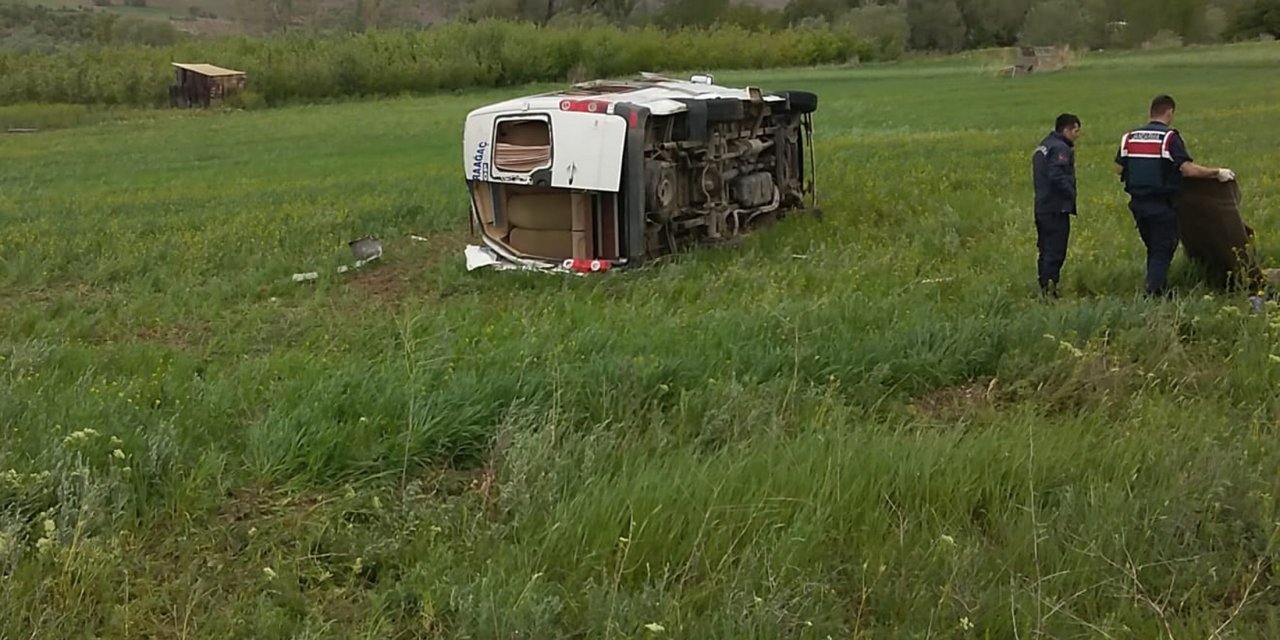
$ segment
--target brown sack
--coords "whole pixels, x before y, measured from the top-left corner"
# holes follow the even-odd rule
[[[1214,179],[1201,179],[1185,178],[1175,202],[1181,241],[1188,258],[1205,265],[1212,285],[1221,288],[1234,288],[1243,285],[1255,290],[1264,287],[1266,278],[1256,262],[1252,245],[1253,230],[1244,223],[1240,215],[1241,195],[1236,181],[1222,183]]]

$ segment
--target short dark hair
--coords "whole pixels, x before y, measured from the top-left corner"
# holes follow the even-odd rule
[[[1061,132],[1081,124],[1079,117],[1073,114],[1067,113],[1063,113],[1057,117],[1055,124],[1055,131]]]
[[[1150,108],[1150,115],[1155,116],[1163,115],[1172,111],[1176,108],[1176,102],[1170,95],[1159,95],[1152,100]]]

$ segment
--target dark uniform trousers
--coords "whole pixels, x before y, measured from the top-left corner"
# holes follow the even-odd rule
[[[1129,206],[1141,238],[1147,248],[1146,292],[1151,295],[1163,295],[1166,289],[1168,272],[1179,242],[1179,231],[1176,211],[1170,196],[1132,196]]]
[[[1038,266],[1039,283],[1042,289],[1047,288],[1051,282],[1056,286],[1060,281],[1060,275],[1067,254],[1071,223],[1070,213],[1036,213],[1037,245],[1039,251]]]

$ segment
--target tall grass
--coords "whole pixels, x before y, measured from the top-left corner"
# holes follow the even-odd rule
[[[1198,160],[1236,169],[1265,262],[1276,262],[1280,155],[1268,136],[1280,114],[1280,90],[1261,61],[1278,50],[1254,47],[1191,52],[1181,65],[1147,65],[1142,54],[1014,81],[981,76],[980,61],[728,74],[725,81],[818,92],[818,177],[826,218],[794,217],[731,248],[696,250],[633,272],[581,279],[464,271],[460,251],[467,240],[458,130],[466,111],[518,90],[232,113],[186,113],[0,138],[0,411],[0,637],[721,637],[725,638],[928,637],[1277,637],[1277,470],[1280,466],[1280,306],[1250,315],[1246,301],[1207,290],[1181,255],[1175,263],[1176,302],[1141,300],[1142,248],[1110,166],[1119,132],[1141,122],[1149,92],[1169,90],[1180,100],[1179,125]],[[1063,109],[1086,121],[1079,148],[1080,204],[1059,304],[1036,300],[1029,153]],[[347,241],[367,233],[384,239],[384,262],[339,276]],[[294,284],[290,273],[321,270],[316,283]]]
[[[618,27],[542,28],[526,23],[489,21],[473,24],[448,24],[424,30],[379,31],[352,35],[301,35],[267,39],[239,38],[189,42],[169,47],[117,46],[84,48],[52,54],[0,54],[0,104],[19,102],[59,102],[104,104],[157,105],[166,102],[172,78],[169,62],[208,62],[248,72],[252,91],[271,102],[350,96],[388,95],[565,80],[571,73],[605,77],[642,71],[725,68],[750,69],[841,63],[856,57],[866,60],[872,57],[869,46],[845,31],[816,29],[752,32],[733,27],[666,31],[656,28],[625,29]]]

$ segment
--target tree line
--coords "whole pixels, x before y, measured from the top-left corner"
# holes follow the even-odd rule
[[[777,29],[805,25],[843,25],[885,42],[900,42],[907,49],[949,51],[1023,44],[1038,45],[1068,44],[1089,48],[1138,46],[1163,34],[1190,43],[1207,43],[1266,35],[1280,35],[1280,0],[792,0],[780,9],[767,9],[755,4],[724,0],[671,0],[652,4],[639,0],[468,0],[457,3],[452,14],[463,19],[511,16],[542,24],[573,24],[607,22],[615,24],[655,24],[667,27],[727,24],[755,30]]]
[[[248,71],[252,90],[245,100],[270,103],[552,82],[657,70],[785,67],[896,59],[909,49],[948,51],[1015,44],[1069,44],[1086,47],[1137,46],[1155,39],[1166,43],[1205,42],[1280,33],[1280,0],[906,0],[875,5],[838,0],[794,0],[777,11],[719,0],[673,0],[656,6],[630,0],[476,0],[447,20],[431,26],[384,28],[378,23],[391,0],[359,0],[372,25],[321,28],[296,21],[290,13],[315,0],[264,0],[254,5],[284,25],[273,35],[148,40],[120,27],[133,24],[90,12],[55,12],[0,5],[0,36],[16,27],[33,31],[31,16],[46,21],[37,33],[71,42],[76,46],[0,50],[0,104],[49,103],[160,105],[167,103],[172,61],[207,61]],[[498,20],[485,13],[504,1],[513,12]]]
[[[37,51],[49,52],[70,46],[126,44],[161,46],[175,44],[183,35],[166,21],[127,16],[99,11],[55,9],[40,5],[15,4],[0,4],[0,50]]]
[[[876,44],[880,56],[896,55],[908,50],[954,51],[1021,44],[1036,45],[1068,44],[1088,48],[1137,47],[1155,38],[1192,43],[1209,43],[1280,34],[1280,0],[791,0],[776,9],[741,0],[235,0],[228,8],[250,33],[266,35],[295,31],[348,33],[390,28],[421,27],[440,20],[470,22],[492,19],[519,20],[543,26],[696,27],[731,26],[754,31],[772,31],[800,27],[828,27],[849,30]],[[129,18],[102,12],[56,10],[19,3],[0,5],[0,48],[49,50],[63,45],[120,43],[168,45],[185,36],[166,21]],[[193,16],[202,14],[197,4],[192,4]]]

